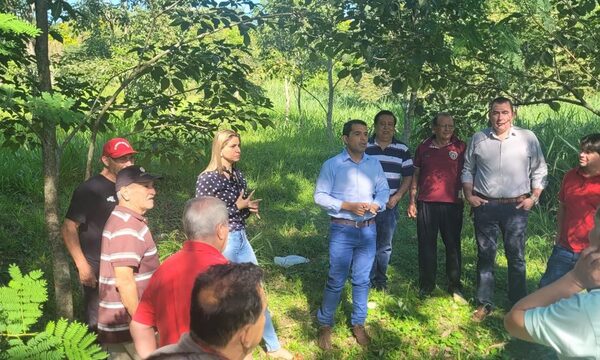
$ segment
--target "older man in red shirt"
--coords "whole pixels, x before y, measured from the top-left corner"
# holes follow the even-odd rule
[[[228,213],[226,205],[222,200],[212,197],[199,197],[188,201],[185,207],[183,217],[183,225],[187,240],[183,245],[182,249],[165,260],[154,274],[147,288],[144,293],[130,326],[136,349],[139,355],[144,358],[150,355],[157,347],[155,331],[158,331],[159,343],[161,347],[167,345],[177,343],[181,335],[189,331],[191,299],[191,294],[196,277],[214,265],[228,263],[227,259],[221,255],[221,251],[225,248],[228,236]]]

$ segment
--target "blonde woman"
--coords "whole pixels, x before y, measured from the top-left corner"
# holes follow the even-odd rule
[[[222,200],[226,203],[229,215],[229,231],[228,242],[222,254],[230,261],[236,263],[252,262],[257,265],[257,259],[247,237],[245,229],[245,220],[252,214],[258,215],[260,199],[253,199],[254,191],[247,195],[247,183],[241,171],[234,166],[241,158],[241,140],[239,134],[231,130],[221,130],[216,133],[213,142],[210,162],[206,168],[198,177],[196,184],[196,196],[213,196]],[[281,346],[278,340],[269,311],[266,310],[266,320],[263,337],[268,355],[273,358],[286,359],[293,359],[293,355]]]

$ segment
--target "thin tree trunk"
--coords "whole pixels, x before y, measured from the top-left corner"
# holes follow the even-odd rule
[[[333,79],[333,60],[330,56],[327,60],[328,89],[328,96],[327,113],[326,118],[327,116],[327,133],[330,140],[333,140],[334,136],[332,123],[333,113],[333,109],[334,93],[335,87]]]
[[[98,133],[100,120],[96,119],[93,124],[92,129],[90,140],[88,147],[86,162],[85,175],[85,181],[91,177],[92,168],[92,164],[97,136]]]
[[[411,91],[409,99],[405,107],[404,122],[403,128],[402,141],[407,144],[410,138],[414,120],[414,115],[417,97],[417,91],[411,88]]]
[[[73,312],[72,293],[70,280],[69,263],[61,240],[58,210],[59,206],[59,200],[57,194],[60,166],[56,136],[56,124],[51,121],[44,121],[42,135],[42,149],[44,184],[44,209],[46,228],[50,247],[53,257],[53,267],[54,287],[57,316],[73,319]],[[47,0],[35,0],[36,25],[41,31],[35,42],[35,52],[40,92],[51,92],[52,90],[48,49],[48,15]]]
[[[289,76],[285,76],[284,79],[284,83],[285,103],[285,119],[286,123],[289,122],[290,109],[291,105],[290,86],[290,82]]]

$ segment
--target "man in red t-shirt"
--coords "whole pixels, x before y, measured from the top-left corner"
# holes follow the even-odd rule
[[[548,260],[546,271],[540,281],[539,287],[543,287],[555,281],[574,268],[580,254],[589,244],[588,235],[594,224],[594,214],[600,203],[600,133],[595,133],[583,137],[580,141],[579,166],[568,171],[564,176],[559,195],[559,206],[557,216],[558,229],[551,256]]]
[[[437,239],[439,231],[446,248],[446,272],[448,279],[448,285],[447,289],[457,302],[466,303],[462,294],[461,275],[461,243],[460,239],[463,219],[463,201],[459,197],[461,186],[460,176],[464,161],[465,144],[454,135],[454,121],[451,115],[447,113],[439,113],[432,120],[433,135],[422,142],[416,150],[414,164],[415,169],[410,190],[410,200],[408,210],[408,217],[417,219],[417,223],[420,297],[427,296],[434,290],[437,266]]]
[[[228,211],[224,202],[214,197],[199,197],[188,201],[184,209],[183,219],[183,226],[187,241],[183,243],[183,248],[163,262],[153,275],[149,284],[144,293],[131,323],[130,328],[137,352],[144,359],[158,347],[154,331],[158,331],[159,346],[177,343],[181,335],[189,331],[190,318],[191,294],[196,277],[214,265],[228,263],[227,259],[220,254],[225,247],[228,236]]]

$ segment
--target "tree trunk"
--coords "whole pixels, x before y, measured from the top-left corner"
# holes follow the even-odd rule
[[[335,87],[333,79],[333,60],[330,56],[327,60],[328,89],[328,96],[327,113],[326,118],[327,116],[327,133],[330,140],[333,140],[334,136],[332,123],[333,113],[333,109],[334,93]]]
[[[60,235],[59,214],[58,216],[59,202],[57,194],[60,166],[56,136],[56,126],[54,122],[44,120],[42,134],[42,149],[44,184],[44,209],[46,228],[50,247],[53,257],[53,267],[54,287],[57,316],[73,319],[73,312],[72,293],[70,279],[69,264]],[[39,92],[52,92],[50,65],[48,53],[48,15],[47,0],[35,0],[36,25],[41,31],[35,42],[35,54],[38,73]]]
[[[289,76],[285,76],[284,79],[284,83],[285,103],[285,119],[286,123],[289,122],[290,107],[291,103],[290,88],[290,81],[291,83]]]
[[[410,138],[414,120],[414,115],[417,97],[417,91],[411,88],[410,98],[409,98],[408,102],[405,107],[404,122],[402,138],[402,141],[407,144]]]
[[[86,160],[85,177],[85,181],[91,177],[92,167],[92,163],[94,156],[95,147],[99,126],[100,120],[96,119],[93,124],[90,138],[90,142],[88,146],[88,151]]]

